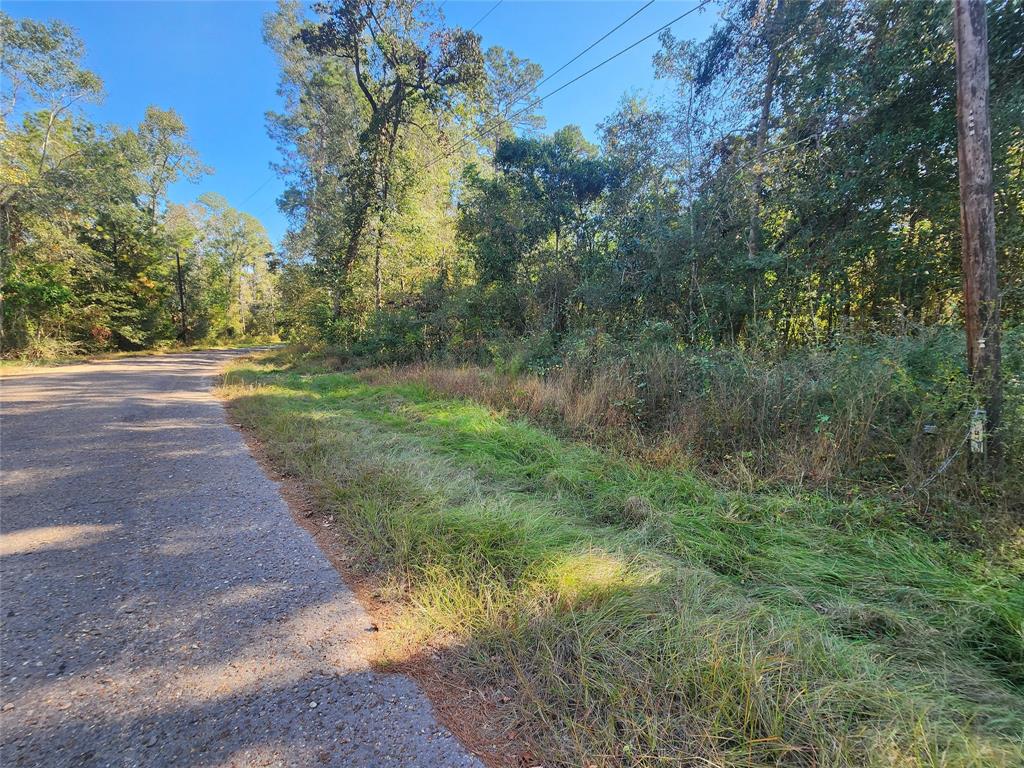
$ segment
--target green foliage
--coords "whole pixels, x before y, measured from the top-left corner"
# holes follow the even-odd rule
[[[381,308],[383,291],[383,254],[390,220],[408,186],[402,156],[409,143],[406,131],[415,125],[426,132],[419,120],[441,120],[466,98],[478,94],[484,69],[479,36],[458,28],[446,28],[420,12],[411,0],[372,0],[368,2],[319,3],[315,6],[318,21],[302,23],[294,6],[282,6],[277,15],[277,34],[286,29],[295,29],[290,42],[300,41],[306,57],[304,68],[285,72],[285,80],[305,91],[307,82],[319,85],[323,71],[341,75],[329,91],[349,101],[348,142],[340,156],[321,143],[316,146],[296,142],[297,149],[292,197],[313,203],[323,187],[328,192],[344,190],[338,202],[342,228],[327,244],[315,217],[307,222],[313,261],[333,292],[336,318],[341,297],[350,287],[351,273],[372,258],[375,310]],[[314,124],[318,129],[334,110],[308,111],[293,102],[290,115],[273,118],[282,127]],[[279,55],[288,63],[299,55],[278,38]],[[372,228],[376,230],[372,248],[366,240]],[[350,104],[353,94],[359,105]]]
[[[868,482],[898,490],[917,486],[960,445],[975,398],[963,364],[957,324],[961,306],[960,224],[956,150],[954,57],[949,7],[933,3],[736,2],[724,3],[722,22],[705,42],[692,43],[663,34],[654,72],[672,86],[670,98],[657,105],[629,96],[600,128],[600,146],[593,146],[571,125],[546,138],[502,124],[465,159],[416,144],[413,125],[401,130],[403,200],[379,232],[385,266],[380,303],[369,297],[376,276],[370,267],[350,269],[328,317],[306,327],[310,338],[370,362],[406,362],[430,357],[495,365],[502,373],[533,373],[589,390],[593,381],[614,382],[625,411],[614,415],[641,433],[673,433],[680,453],[749,481]],[[1019,341],[1024,244],[1019,113],[1024,102],[1020,3],[988,3],[997,238],[1008,361]],[[485,93],[466,96],[497,118],[540,74],[506,50],[485,53]],[[962,454],[934,493],[965,509],[1013,506],[1014,483],[970,480]],[[283,61],[296,95],[295,116],[321,96],[323,57],[300,61],[294,49]],[[308,131],[361,101],[350,79],[340,78],[329,90],[333,101],[305,125]],[[1009,452],[1005,476],[1020,467],[1020,413],[1012,405],[1004,429]],[[339,231],[333,215],[308,207],[299,218],[303,229]],[[298,230],[289,248],[296,265],[318,258]],[[1008,401],[1019,403],[1019,367],[1006,374]],[[460,121],[440,125],[456,143]],[[336,289],[311,268],[309,282]],[[293,147],[307,153],[297,132]]]
[[[88,248],[91,257],[88,272],[76,275],[76,293],[85,303],[83,317],[90,324],[87,330],[93,344],[102,348],[109,344],[118,349],[140,349],[153,346],[157,341],[173,337],[171,318],[163,310],[171,295],[171,283],[167,262],[163,259],[162,238],[153,230],[148,215],[131,206],[102,212],[79,236],[80,242]],[[82,328],[77,335],[83,337]]]
[[[485,88],[480,107],[479,130],[497,138],[507,138],[515,134],[517,130],[529,132],[537,131],[545,126],[545,118],[529,104],[536,97],[535,88],[543,76],[543,69],[536,63],[520,57],[513,52],[495,45],[484,52]]]
[[[380,311],[373,315],[368,326],[351,346],[352,353],[378,363],[407,363],[424,357],[426,352],[423,323],[412,309],[399,308]]]
[[[212,170],[202,165],[197,151],[188,144],[188,129],[181,117],[172,109],[164,110],[151,105],[147,107],[144,119],[136,131],[129,134],[132,141],[131,149],[135,154],[136,172],[140,179],[142,195],[152,219],[156,219],[158,209],[167,192],[168,186],[181,178],[195,181]]]
[[[598,326],[623,334],[643,322],[668,322],[688,342],[756,344],[770,336],[783,346],[817,343],[846,332],[902,331],[906,323],[946,323],[957,315],[960,289],[958,184],[956,179],[953,58],[948,8],[934,4],[787,3],[784,17],[770,23],[754,3],[728,4],[728,23],[704,45],[682,43],[667,35],[656,61],[658,74],[676,84],[676,102],[658,110],[633,97],[603,125],[602,151],[586,146],[575,129],[564,129],[548,139],[504,138],[483,163],[470,164],[457,191],[460,256],[471,258],[475,271],[462,279],[501,283],[519,295],[522,313],[489,334],[567,332]],[[1022,241],[1019,160],[1023,148],[1016,119],[1024,94],[1013,41],[1023,21],[1015,3],[994,3],[990,8],[998,243],[1005,316],[1014,323],[1019,312]],[[767,51],[776,49],[779,34],[785,34],[763,157],[754,158],[753,134]],[[752,186],[758,186],[758,249],[748,253]],[[718,128],[724,114],[736,115],[742,127],[724,135]],[[410,272],[413,294],[426,281]],[[411,292],[401,279],[399,294]]]
[[[80,60],[84,53],[84,47],[72,28],[59,21],[46,23],[24,18],[16,22],[5,13],[0,13],[0,37],[4,44],[0,65],[5,83],[0,114],[5,121],[17,107],[20,99],[27,99],[46,106],[47,110],[53,113],[71,108],[76,102],[94,100],[102,94],[102,82],[96,75],[80,66]]]
[[[799,349],[783,354],[725,348],[710,350],[677,345],[670,325],[652,322],[625,339],[595,329],[558,338],[550,333],[489,339],[457,360],[449,347],[447,361],[392,371],[393,378],[426,382],[442,393],[472,397],[497,408],[524,415],[563,434],[597,440],[663,463],[701,471],[726,486],[748,488],[818,488],[844,499],[866,493],[883,495],[915,509],[918,523],[942,537],[953,537],[976,544],[997,540],[1019,527],[1019,510],[1024,507],[1024,398],[1019,353],[1006,356],[1005,417],[1000,434],[1008,452],[1001,472],[978,472],[966,443],[970,417],[978,402],[964,363],[964,340],[955,328],[925,328],[907,336],[840,337],[831,346]],[[362,362],[399,362],[361,347]],[[1019,328],[1007,335],[1009,344],[1020,344]],[[466,367],[464,360],[487,365]],[[460,326],[449,321],[449,333]]]
[[[79,66],[85,50],[70,28],[57,22],[45,25],[0,14],[4,42],[2,136],[0,143],[0,278],[3,284],[0,323],[0,347],[5,354],[42,357],[109,349],[139,349],[169,342],[276,335],[276,297],[267,259],[271,246],[260,223],[217,199],[191,211],[166,204],[167,186],[182,177],[194,180],[207,171],[188,142],[187,128],[175,111],[150,107],[137,130],[103,129],[89,122],[76,109],[85,101],[98,98],[103,89],[98,77]],[[183,323],[177,291],[177,258],[181,258],[186,318]]]
[[[230,372],[224,383],[237,418],[258,431],[281,469],[316,484],[320,499],[379,575],[402,585],[414,639],[435,633],[446,639],[452,658],[512,695],[504,715],[531,721],[546,764],[657,765],[684,754],[714,765],[1009,766],[1021,761],[1024,598],[1019,552],[1001,564],[923,535],[893,506],[873,499],[841,504],[815,494],[721,491],[675,467],[661,469],[554,435],[466,399],[451,399],[390,369],[360,376],[312,375],[249,366]]]

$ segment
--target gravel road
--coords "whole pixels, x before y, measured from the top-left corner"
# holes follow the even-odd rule
[[[435,718],[428,700],[409,678],[370,672],[360,648],[368,637],[369,618],[308,535],[292,519],[275,483],[265,476],[209,391],[216,371],[234,352],[204,352],[78,365],[4,377],[2,385],[2,484],[0,488],[0,685],[0,763],[4,766],[481,766]]]

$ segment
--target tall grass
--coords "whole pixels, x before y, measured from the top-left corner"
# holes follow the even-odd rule
[[[275,462],[315,487],[321,503],[360,546],[367,569],[401,587],[410,634],[447,637],[455,662],[513,694],[508,714],[531,732],[548,765],[1012,766],[1024,763],[1024,564],[1014,559],[1000,565],[922,534],[893,505],[865,500],[843,505],[818,494],[725,492],[676,467],[661,467],[561,437],[473,401],[436,394],[465,386],[464,396],[477,396],[480,372],[422,369],[419,376],[377,385],[351,375],[307,374],[251,365],[230,372],[223,386],[237,418],[260,434]],[[537,394],[512,394],[557,408],[539,383]]]
[[[832,488],[843,493],[865,487],[903,497],[914,497],[931,524],[973,537],[1003,521],[1024,518],[1024,359],[1021,333],[1008,333],[1003,439],[1008,460],[1000,477],[972,471],[963,443],[977,399],[964,369],[961,339],[949,332],[932,330],[912,336],[879,338],[872,342],[847,340],[826,348],[807,349],[770,357],[734,349],[708,351],[649,345],[634,349],[597,335],[533,373],[523,358],[512,355],[495,367],[430,363],[366,369],[359,376],[378,384],[420,382],[437,392],[479,400],[576,437],[597,438],[640,453],[654,462],[698,469],[718,476],[729,485],[751,489],[772,485]],[[949,456],[955,458],[937,475]]]

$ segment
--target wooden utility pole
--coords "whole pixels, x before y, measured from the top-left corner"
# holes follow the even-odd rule
[[[180,258],[180,251],[176,251],[177,281],[177,287],[179,302],[180,314],[181,338],[182,342],[187,342],[187,329],[184,288],[183,273]]]
[[[985,430],[984,452],[996,459],[1000,452],[998,431],[1002,401],[1000,363],[1000,320],[995,241],[995,229],[989,110],[989,77],[986,9],[984,0],[953,0],[957,83],[958,150],[967,353],[969,371],[983,398]]]

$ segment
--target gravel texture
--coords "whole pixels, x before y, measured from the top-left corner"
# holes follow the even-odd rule
[[[275,484],[263,473],[209,391],[214,373],[234,352],[206,352],[70,366],[5,377],[2,386],[2,484],[0,488],[0,617],[3,621],[0,654],[0,764],[6,766],[481,766],[437,720],[425,696],[407,676],[372,673],[364,659],[371,621],[307,533],[294,522]]]

